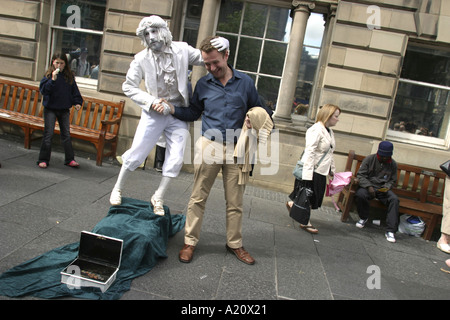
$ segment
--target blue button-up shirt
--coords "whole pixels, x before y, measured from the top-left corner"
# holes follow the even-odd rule
[[[242,129],[246,114],[252,107],[259,106],[264,107],[270,116],[273,112],[262,105],[253,81],[249,76],[234,69],[229,66],[233,72],[233,76],[225,86],[210,74],[203,77],[197,82],[192,99],[188,108],[182,107],[175,107],[175,111],[174,116],[185,121],[196,121],[202,114],[202,135],[211,140],[218,140],[227,141],[227,130],[232,130],[228,134],[228,140],[232,139],[236,141],[238,136],[233,135],[233,130]],[[223,137],[218,137],[219,131]]]

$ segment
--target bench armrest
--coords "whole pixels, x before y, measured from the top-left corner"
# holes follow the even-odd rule
[[[119,123],[121,120],[121,118],[114,118],[116,119],[108,120],[101,120],[101,123],[104,125],[111,125]]]

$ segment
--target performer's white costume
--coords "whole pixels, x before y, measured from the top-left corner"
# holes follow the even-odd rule
[[[176,177],[181,169],[185,146],[188,135],[188,124],[175,118],[171,115],[165,116],[153,111],[150,107],[156,99],[163,98],[174,105],[181,106],[188,106],[189,102],[188,87],[188,64],[201,65],[203,62],[199,51],[182,42],[172,42],[171,46],[161,53],[157,54],[150,50],[146,49],[137,54],[130,66],[123,87],[123,92],[142,108],[141,118],[134,137],[132,147],[122,155],[123,166],[133,172],[146,158],[155,145],[162,133],[165,132],[166,142],[166,155],[162,173],[166,177]],[[139,87],[142,78],[144,79],[147,92],[143,91]]]
[[[162,173],[163,177],[158,189],[151,199],[156,214],[163,215],[162,199],[168,185],[170,178],[178,176],[182,166],[186,141],[189,135],[187,123],[175,118],[171,115],[164,115],[152,110],[152,106],[161,103],[160,98],[164,99],[176,106],[189,106],[188,81],[188,65],[204,65],[200,50],[194,48],[183,42],[172,42],[171,35],[164,20],[157,16],[152,16],[142,19],[136,32],[147,48],[137,54],[131,64],[122,87],[123,91],[134,102],[142,108],[141,117],[133,141],[131,148],[122,155],[123,164],[116,184],[111,194],[110,202],[113,206],[121,203],[121,191],[126,176],[130,171],[134,171],[146,158],[164,132],[166,139],[166,153]],[[155,28],[159,30],[159,41],[153,41],[150,34]],[[142,90],[139,86],[143,78],[146,91]]]

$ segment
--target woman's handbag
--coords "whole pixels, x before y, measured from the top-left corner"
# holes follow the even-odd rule
[[[301,161],[301,157],[302,159],[304,151],[300,157],[300,160],[298,160],[295,167],[294,166],[293,174],[298,180],[302,180],[302,175],[304,163]],[[320,164],[324,158],[328,153],[331,148],[321,157],[321,158],[314,168],[317,168]]]
[[[310,203],[309,199],[312,195],[313,191],[311,189],[304,187],[300,187],[300,191],[297,194],[296,198],[293,199],[293,203],[289,216],[298,222],[303,225],[307,225],[309,223],[310,215]]]
[[[300,160],[298,160],[295,167],[294,166],[293,175],[297,178],[295,179],[301,180],[302,178],[303,165],[304,165],[302,161]]]
[[[443,170],[450,178],[450,160],[447,160],[447,161],[440,165],[441,170]]]

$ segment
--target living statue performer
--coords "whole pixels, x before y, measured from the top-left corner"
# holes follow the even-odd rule
[[[166,106],[166,102],[181,107],[189,106],[188,79],[188,65],[204,65],[200,51],[183,42],[172,41],[172,36],[167,24],[161,17],[154,15],[142,19],[136,31],[137,36],[141,38],[143,44],[146,48],[135,55],[134,59],[131,63],[122,87],[125,95],[142,108],[141,117],[131,147],[122,156],[123,163],[116,183],[111,193],[110,200],[111,205],[120,205],[126,177],[142,163],[156,144],[160,136],[164,133],[166,138],[166,151],[160,184],[150,200],[154,213],[158,215],[164,215],[163,198],[171,179],[178,176],[182,166],[186,141],[189,135],[187,122],[178,119],[170,115],[164,115],[152,110],[158,106]],[[145,84],[145,91],[140,88],[142,78]],[[228,42],[222,42],[218,45],[228,46]]]

